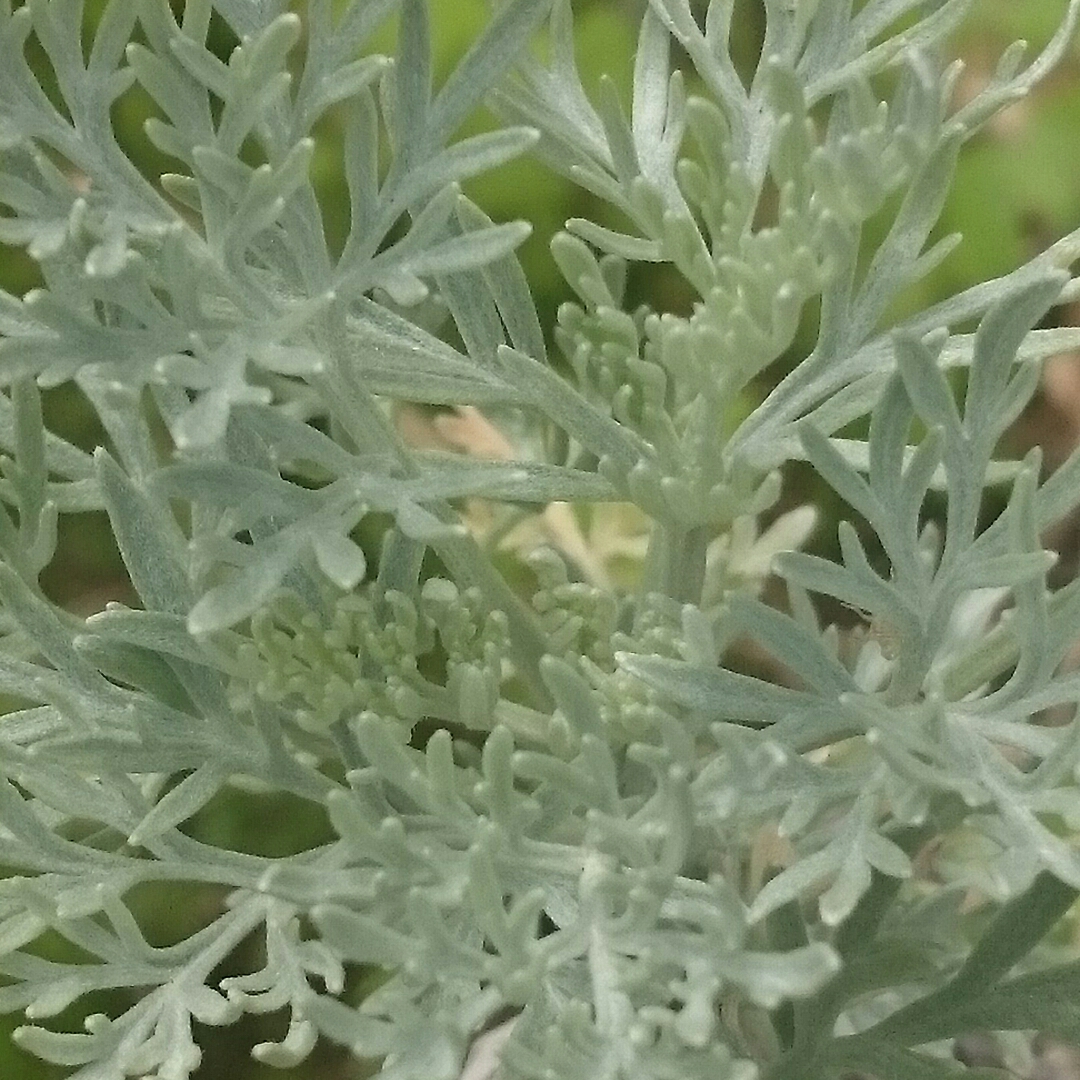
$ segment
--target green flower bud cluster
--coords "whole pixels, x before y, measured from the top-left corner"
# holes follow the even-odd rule
[[[610,591],[579,581],[571,581],[566,564],[557,552],[549,548],[541,548],[530,554],[528,562],[537,578],[538,587],[529,600],[546,634],[546,651],[551,655],[572,659],[586,658],[606,672],[614,669],[614,638],[619,616],[618,600]]]
[[[617,665],[617,652],[642,652],[678,659],[685,654],[680,605],[664,595],[650,593],[618,604],[612,592],[578,581],[571,581],[565,561],[552,549],[542,548],[532,553],[528,561],[540,584],[530,599],[546,633],[548,655],[570,664],[585,681],[577,683],[581,694],[591,699],[588,708],[595,713],[608,738],[617,743],[652,739],[666,716],[658,706],[659,695]],[[560,726],[557,715],[551,730],[552,746],[558,752],[561,743]]]
[[[447,579],[431,578],[422,587],[419,609],[422,622],[434,633],[445,656],[446,692],[450,696],[449,717],[467,727],[489,731],[494,724],[494,712],[504,677],[509,673],[508,657],[510,646],[508,621],[504,612],[486,607],[480,589],[459,587]],[[446,711],[435,715],[447,716]]]
[[[926,120],[940,112],[940,88],[932,75],[915,61],[905,70],[893,102],[879,102],[868,82],[854,78],[844,90],[844,105],[823,138],[817,132],[802,85],[788,65],[776,58],[764,70],[775,135],[769,159],[759,164],[737,160],[726,115],[716,103],[693,97],[686,104],[686,123],[697,152],[677,162],[678,194],[666,193],[640,175],[623,185],[628,211],[645,238],[622,235],[576,219],[552,244],[553,256],[581,303],[565,303],[559,310],[556,339],[587,399],[635,436],[640,458],[630,466],[601,461],[601,471],[648,512],[694,525],[726,526],[737,513],[761,514],[775,502],[778,479],[731,459],[724,451],[739,415],[737,404],[751,380],[784,354],[796,338],[805,304],[850,267],[859,231],[895,191],[931,164],[932,152],[947,155],[955,148],[951,142],[935,148]],[[622,310],[628,259],[673,262],[699,296],[689,315]],[[776,191],[772,201],[763,194],[767,177]],[[588,243],[607,253],[596,257]]]
[[[233,690],[240,700],[252,696],[294,708],[296,721],[307,730],[322,731],[344,718],[369,710],[412,727],[423,715],[488,729],[503,677],[509,645],[505,614],[484,609],[478,590],[461,590],[445,579],[429,579],[417,603],[400,592],[369,587],[330,600],[328,617],[310,609],[295,593],[282,593],[250,619],[250,638],[237,649],[239,676]]]
[[[652,742],[673,724],[670,714],[659,706],[662,697],[646,684],[614,663],[611,669],[586,668],[585,674],[597,691],[600,717],[614,740]],[[613,654],[647,650],[654,655],[677,659],[685,655],[684,633],[680,623],[680,606],[665,595],[650,593],[636,599],[628,631],[617,631],[610,640]]]
[[[627,261],[611,253],[598,259],[582,240],[565,232],[553,239],[552,252],[569,284],[574,288],[583,303],[564,302],[557,312],[556,342],[574,369],[579,385],[590,401],[605,407],[618,422],[629,427],[657,446],[672,445],[678,440],[667,411],[668,377],[661,365],[641,357],[642,332],[649,309],[643,306],[633,315],[622,310]]]

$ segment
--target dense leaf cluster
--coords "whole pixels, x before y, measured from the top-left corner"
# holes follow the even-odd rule
[[[931,240],[961,146],[1004,106],[1024,95],[1064,54],[1080,16],[1078,0],[1041,56],[1010,48],[987,85],[958,109],[943,46],[968,0],[767,0],[761,63],[745,81],[729,55],[733,3],[649,0],[641,26],[629,113],[609,82],[590,97],[577,71],[570,0],[503,0],[458,68],[434,88],[426,0],[309,0],[302,20],[281,0],[188,0],[178,18],[165,0],[110,0],[92,31],[81,0],[0,6],[0,241],[23,246],[41,269],[42,287],[0,299],[0,689],[18,704],[0,722],[0,1011],[25,1011],[18,1044],[84,1080],[187,1079],[201,1061],[192,1023],[228,1025],[245,1013],[287,1012],[285,1035],[254,1047],[256,1059],[287,1068],[307,1057],[321,1034],[380,1064],[383,1080],[455,1080],[479,1031],[513,1015],[499,1074],[509,1080],[792,1080],[864,1072],[889,1080],[957,1076],[942,1047],[966,1030],[1041,1030],[1080,1039],[1080,974],[1074,962],[1041,968],[1031,955],[1079,891],[1080,678],[1062,665],[1080,630],[1080,585],[1049,587],[1041,531],[1080,505],[1080,453],[1043,479],[1038,458],[996,461],[999,439],[1035,392],[1042,360],[1080,344],[1080,331],[1034,329],[1052,307],[1077,296],[1078,231],[1018,269],[893,323],[894,302],[947,256],[956,238]],[[559,310],[553,359],[515,252],[529,227],[491,221],[459,186],[528,150],[611,206],[604,224],[573,218],[551,250],[576,299]],[[49,601],[38,580],[55,552],[59,515],[105,510],[140,604],[78,618]],[[236,790],[300,800],[324,828],[300,852],[274,857],[229,849],[191,824]],[[851,509],[836,562],[798,551],[813,522],[805,508],[774,515],[786,463],[804,459]],[[342,122],[350,226],[342,250],[330,250],[310,173],[317,125],[331,114]],[[228,896],[188,938],[151,944],[134,898],[153,883]],[[91,456],[45,429],[39,390],[70,382],[92,403],[109,443]],[[145,133],[177,171],[146,178],[116,140],[111,110],[136,83],[155,105]],[[628,268],[668,263],[694,297],[683,312],[626,309]],[[126,991],[125,1004],[71,1032],[45,1023],[97,990]],[[740,408],[756,378],[782,357],[792,370],[756,409]],[[264,966],[223,980],[219,967],[255,934]],[[859,634],[827,625],[816,595],[862,613]],[[485,100],[510,126],[460,135]],[[396,17],[396,56],[371,54],[371,36]],[[787,586],[783,609],[760,599],[770,571]],[[212,25],[237,41],[226,62],[207,45]],[[986,486],[1006,489],[1005,510],[986,523]],[[56,81],[46,91],[27,44],[42,52]],[[863,227],[885,216],[884,238],[868,252]],[[357,1001],[357,971],[382,979]],[[636,564],[630,586],[608,564]],[[50,931],[68,950],[39,948]]]

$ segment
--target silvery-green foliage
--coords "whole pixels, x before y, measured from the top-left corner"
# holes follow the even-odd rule
[[[1080,19],[1080,0],[1063,3],[1063,26],[1041,56],[1011,48],[981,92],[958,108],[944,43],[971,5],[965,0],[764,0],[767,35],[749,85],[729,57],[732,1],[648,0],[627,111],[610,83],[587,95],[576,68],[570,0],[503,0],[455,72],[433,86],[426,0],[309,0],[300,19],[282,0],[189,0],[178,20],[164,0],[112,0],[85,42],[83,0],[0,4],[0,238],[36,259],[44,284],[22,297],[1,295],[0,685],[20,705],[0,721],[0,1010],[26,1012],[17,1042],[81,1080],[186,1079],[201,1061],[191,1026],[280,1010],[286,1034],[252,1053],[276,1067],[300,1063],[321,1034],[378,1063],[384,1080],[455,1080],[478,1032],[512,1017],[499,1068],[505,1080],[800,1080],[862,1072],[889,1080],[937,1080],[963,1072],[938,1052],[962,1032],[1042,1030],[1080,1040],[1080,966],[1033,952],[1080,891],[1079,679],[1060,667],[1080,628],[1077,582],[1050,587],[1040,533],[1080,504],[1080,453],[1044,479],[1038,458],[997,461],[997,441],[1034,392],[1042,360],[1080,343],[1075,329],[1033,329],[1053,306],[1075,295],[1080,230],[1013,272],[890,324],[894,301],[949,254],[955,238],[929,243],[962,144],[1060,60]],[[577,300],[560,309],[553,360],[514,251],[528,227],[491,221],[459,184],[528,150],[616,209],[620,229],[574,218],[551,250]],[[37,578],[54,553],[59,515],[104,509],[142,605],[76,619],[47,600]],[[220,794],[236,788],[322,807],[332,839],[277,859],[215,847],[185,825]],[[805,459],[866,526],[840,523],[840,563],[798,552],[814,516],[804,507],[761,526],[791,460]],[[229,895],[195,934],[167,947],[149,944],[130,899],[145,882]],[[342,250],[329,250],[310,174],[314,127],[332,111],[341,121],[351,224]],[[110,445],[91,456],[43,428],[39,389],[72,381],[97,411]],[[639,586],[617,589],[598,551],[608,504],[630,504],[649,529]],[[115,139],[109,110],[137,82],[156,105],[145,132],[178,171],[144,178]],[[407,441],[394,403],[470,422],[498,452],[440,454]],[[626,273],[634,263],[671,263],[697,298],[686,314],[625,309]],[[126,990],[126,1004],[71,1031],[49,1021],[94,990]],[[816,594],[864,613],[861,637],[824,627]],[[747,416],[744,391],[781,356],[792,372]],[[263,967],[223,979],[218,969],[253,934],[262,942]],[[767,656],[773,682],[729,666],[746,639]],[[486,99],[509,126],[462,137],[462,125]],[[240,41],[225,63],[206,44],[215,12]],[[367,42],[387,18],[398,20],[396,56],[371,55]],[[389,522],[376,559],[356,541],[369,514]],[[56,73],[51,97],[25,58],[32,36]],[[384,974],[358,1005],[346,983],[359,964]],[[787,584],[785,611],[758,599],[771,569]],[[875,251],[864,252],[863,225],[884,212],[891,222]],[[985,522],[985,486],[1006,486],[1005,510]],[[48,931],[73,946],[65,960],[35,947]],[[931,490],[945,507],[941,528],[925,519]],[[867,438],[835,437],[863,417]]]

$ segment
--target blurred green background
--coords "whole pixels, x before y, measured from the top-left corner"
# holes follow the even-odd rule
[[[1007,271],[1080,222],[1080,171],[1075,167],[1080,136],[1080,68],[1075,48],[1069,61],[1031,97],[1003,114],[966,148],[937,235],[962,231],[965,243],[926,281],[913,290],[903,306],[919,307],[983,279]],[[527,159],[468,184],[469,193],[497,220],[526,218],[535,228],[521,253],[546,329],[568,293],[547,251],[548,240],[570,215],[606,220],[606,207]],[[82,612],[98,611],[108,599],[130,599],[130,592],[102,515],[84,514],[65,521],[58,555],[42,582],[57,601]],[[311,841],[317,822],[287,802],[236,794],[215,802],[190,825],[203,839],[234,848],[281,855]],[[1050,37],[1065,9],[1065,0],[979,0],[954,45],[968,65],[958,93],[972,94],[1003,48],[1020,36],[1039,48]],[[255,1080],[270,1076],[325,1080],[357,1080],[368,1072],[334,1048],[320,1048],[303,1067],[284,1073],[254,1064],[247,1055],[251,1044],[283,1033],[282,1017],[249,1018],[232,1028],[200,1032],[205,1052],[199,1080]],[[628,101],[637,21],[645,0],[574,0],[580,63],[588,88],[605,72],[612,75]],[[1076,358],[1058,363],[1056,376],[1018,424],[1011,449],[1021,450],[1037,441],[1045,444],[1050,461],[1068,452],[1080,426],[1080,392],[1071,398]],[[196,899],[164,889],[132,898],[153,943],[173,941],[200,926],[221,898],[207,891]],[[488,7],[483,0],[433,0],[431,5],[437,79],[444,77],[484,24]],[[339,247],[347,224],[347,199],[340,175],[340,117],[331,116],[321,127],[314,174],[332,247]],[[152,111],[147,99],[136,90],[120,101],[115,115],[120,136],[149,176],[176,169],[176,164],[153,149],[141,133],[141,123]],[[64,388],[47,392],[49,426],[78,444],[91,449],[101,436],[93,416],[74,390]],[[655,268],[633,278],[633,294],[662,310],[685,310],[690,299],[677,275]],[[68,1071],[42,1065],[11,1047],[9,1033],[22,1018],[0,1018],[0,1077],[39,1080],[67,1075]],[[737,3],[735,29],[737,60],[744,70],[752,69],[762,32],[759,0]],[[0,248],[0,286],[19,295],[38,283],[34,267],[21,252]],[[840,506],[829,492],[812,487],[825,515],[815,541],[819,551],[830,551]],[[114,1011],[121,999],[114,997],[83,1003],[55,1023],[75,1029],[88,1011]],[[222,976],[259,966],[257,942],[249,942]],[[759,400],[785,371],[780,362],[753,391]],[[213,45],[224,58],[234,43],[220,29]],[[388,25],[376,47],[392,50],[394,29]],[[88,25],[93,25],[102,0],[88,2]],[[49,80],[31,39],[27,53]],[[470,123],[470,131],[494,122],[483,114]],[[41,950],[55,956],[61,944],[45,940]],[[788,487],[806,493],[804,474]],[[808,346],[803,340],[791,351],[794,358]],[[302,16],[305,4],[300,0],[292,5]]]

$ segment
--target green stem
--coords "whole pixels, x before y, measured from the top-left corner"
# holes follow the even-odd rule
[[[830,1039],[833,1025],[847,1000],[851,984],[844,985],[850,962],[875,941],[882,922],[890,911],[903,884],[903,880],[874,870],[872,883],[849,916],[837,930],[833,943],[844,964],[836,976],[811,998],[793,1002],[791,1047],[777,1064],[775,1071],[767,1074],[767,1080],[784,1080],[816,1057],[823,1044]],[[934,824],[902,829],[889,838],[912,858],[929,839],[958,825],[966,814],[966,808],[959,798],[949,796],[937,802],[929,819]],[[797,908],[786,918],[793,924]],[[795,947],[795,941],[790,941],[785,947]]]
[[[695,604],[700,602],[705,574],[705,558],[711,532],[706,526],[682,527],[656,522],[651,533],[646,558],[643,591],[660,593],[680,602]]]

